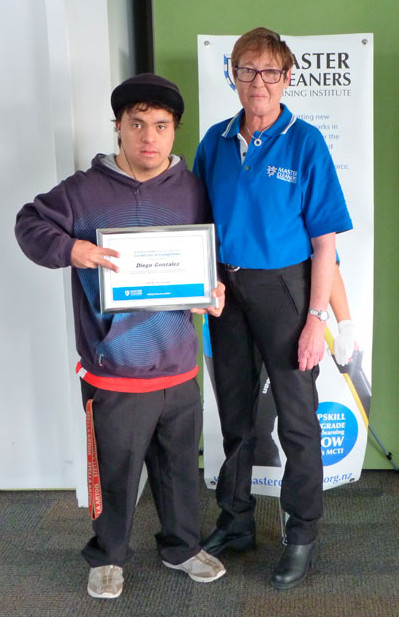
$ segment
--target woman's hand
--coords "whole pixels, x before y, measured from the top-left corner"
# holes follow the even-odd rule
[[[321,322],[317,316],[308,315],[308,318],[300,336],[298,346],[298,356],[299,370],[303,371],[311,369],[319,363],[323,357],[325,348],[325,322]]]

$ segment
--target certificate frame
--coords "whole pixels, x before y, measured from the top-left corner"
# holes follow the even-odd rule
[[[98,246],[114,249],[119,252],[120,258],[108,257],[113,262],[121,270],[117,273],[107,268],[99,267],[100,308],[102,313],[127,312],[137,310],[176,310],[217,306],[217,299],[210,295],[217,285],[215,238],[215,229],[213,224],[196,224],[194,225],[148,226],[139,226],[120,228],[104,228],[96,230]]]

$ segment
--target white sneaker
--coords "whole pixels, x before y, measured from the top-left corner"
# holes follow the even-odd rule
[[[226,572],[226,570],[220,561],[215,557],[202,550],[200,552],[191,558],[180,564],[175,565],[162,560],[162,563],[166,566],[170,568],[183,571],[188,574],[189,577],[195,581],[205,583],[214,581],[223,576]]]
[[[120,596],[123,588],[123,570],[121,567],[113,565],[107,565],[98,567],[90,568],[87,590],[90,596],[96,598],[116,598]]]

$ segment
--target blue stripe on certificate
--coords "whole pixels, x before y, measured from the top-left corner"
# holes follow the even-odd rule
[[[204,284],[185,284],[183,285],[146,286],[142,287],[125,287],[113,288],[113,301],[122,301],[138,299],[177,298],[204,296]]]

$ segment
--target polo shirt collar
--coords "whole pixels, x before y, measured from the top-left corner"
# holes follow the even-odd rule
[[[282,112],[276,121],[267,131],[268,136],[273,136],[281,134],[285,134],[296,121],[296,116],[290,112],[286,105],[280,103]],[[225,130],[221,136],[228,139],[236,137],[240,129],[241,120],[244,114],[244,109],[241,109],[229,122]]]

